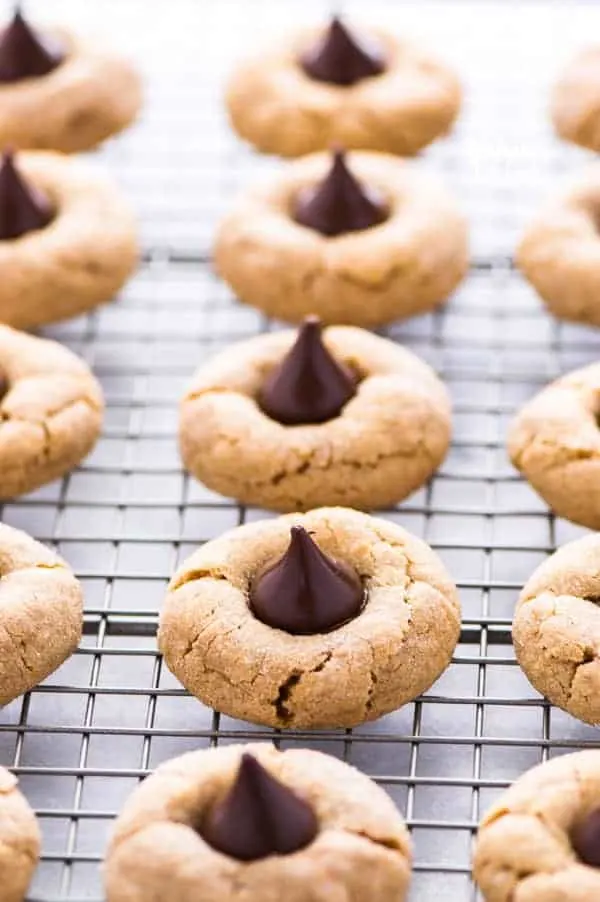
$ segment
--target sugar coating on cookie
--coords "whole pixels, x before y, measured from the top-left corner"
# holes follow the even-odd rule
[[[556,131],[564,139],[595,151],[600,151],[600,47],[596,46],[587,49],[579,54],[570,62],[561,75],[553,90],[551,102],[551,114]]]
[[[512,631],[517,660],[533,686],[554,704],[581,720],[600,725],[600,536],[594,534],[564,545],[543,563],[530,578],[523,589],[515,612]]]
[[[274,727],[351,727],[395,710],[429,688],[448,665],[460,632],[460,608],[455,586],[431,548],[397,525],[346,508],[327,508],[241,526],[204,545],[182,565],[172,579],[160,617],[159,646],[170,669],[193,695],[225,714]],[[303,526],[326,556],[353,569],[363,583],[365,604],[343,624],[313,635],[297,635],[264,623],[251,610],[253,580],[268,565],[282,557],[290,545],[290,531],[293,526]]]
[[[19,530],[0,524],[0,668],[0,705],[4,705],[33,688],[55,670],[73,653],[81,638],[83,598],[81,586],[66,563],[50,550]]]
[[[324,322],[372,327],[427,311],[441,304],[460,282],[468,270],[468,238],[465,218],[440,182],[429,174],[415,170],[411,164],[385,154],[358,152],[347,154],[346,165],[365,192],[375,192],[386,206],[386,216],[373,226],[334,235],[324,234],[297,221],[295,211],[302,194],[323,182],[332,167],[331,154],[316,154],[289,164],[279,173],[243,194],[218,227],[214,250],[216,269],[242,301],[284,321],[297,322],[307,315],[317,314]]]
[[[327,902],[334,898],[370,899],[374,902],[402,902],[406,895],[411,871],[411,844],[402,817],[386,793],[353,767],[323,753],[296,748],[280,752],[268,743],[243,746],[233,745],[193,752],[162,764],[130,797],[115,825],[105,863],[105,883],[108,902],[171,902],[175,898],[191,902],[201,896],[203,902],[232,902],[239,895],[235,888],[243,885],[245,899],[288,899],[297,902]],[[216,849],[205,839],[206,825],[215,807],[223,804],[239,777],[242,759],[250,755],[283,792],[292,793],[315,814],[317,833],[303,848],[246,861]]]
[[[0,321],[19,328],[31,328],[80,314],[112,298],[136,268],[138,256],[137,231],[132,211],[109,181],[89,168],[58,154],[37,152],[22,152],[15,155],[13,164],[21,181],[30,191],[44,198],[52,213],[46,225],[0,241]]]
[[[600,529],[600,429],[597,421],[600,411],[600,364],[593,364],[565,375],[549,385],[523,406],[510,426],[508,437],[508,450],[513,463],[558,516],[594,529]]]
[[[65,29],[51,28],[37,34],[24,20],[18,8],[13,20],[5,26],[0,39],[0,147],[50,149],[68,153],[74,153],[90,149],[131,123],[138,113],[142,102],[141,80],[133,65],[112,51],[92,41],[81,39]]]
[[[4,768],[0,768],[0,878],[1,882],[0,897],[3,902],[22,902],[33,876],[39,858],[41,842],[41,834],[35,815],[19,789],[17,778]],[[0,525],[0,531],[5,528]]]
[[[182,458],[186,468],[213,490],[247,503],[285,512],[335,504],[370,509],[392,505],[422,485],[442,462],[450,442],[450,403],[445,389],[430,367],[406,349],[368,332],[350,327],[329,327],[322,334],[328,353],[357,376],[356,392],[334,418],[321,422],[288,426],[270,417],[260,406],[261,392],[275,368],[290,354],[298,335],[290,330],[259,336],[229,348],[198,369],[181,404],[179,433]]]
[[[55,342],[34,337],[0,325],[0,498],[6,499],[32,491],[70,471],[91,451],[97,440],[102,424],[104,405],[100,387],[87,365],[69,350]]]
[[[550,311],[558,318],[600,326],[600,181],[600,165],[592,165],[545,207],[526,230],[517,251],[517,265],[536,290]]]
[[[231,76],[226,93],[226,103],[232,125],[239,135],[262,151],[288,157],[300,156],[331,147],[335,142],[352,149],[372,149],[400,155],[412,155],[449,130],[459,111],[462,93],[460,83],[452,70],[420,47],[380,29],[344,29],[345,37],[340,36],[340,23],[333,22],[328,28],[302,30],[242,62]],[[324,72],[323,42],[337,41]],[[372,66],[364,64],[370,57]]]
[[[591,851],[585,847],[592,840],[597,849],[600,835],[588,820],[596,817],[600,806],[600,751],[589,750],[554,758],[527,771],[503,794],[486,814],[481,822],[474,849],[473,875],[487,902],[555,902],[586,902],[600,898],[600,869],[585,862]],[[582,837],[583,830],[588,834],[588,843]]]

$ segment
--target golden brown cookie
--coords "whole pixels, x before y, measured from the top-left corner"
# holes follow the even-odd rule
[[[600,166],[594,164],[565,191],[546,207],[528,228],[517,251],[518,266],[537,291],[555,317],[600,326]]]
[[[564,545],[536,570],[523,589],[515,613],[513,625],[513,640],[518,661],[534,687],[556,705],[584,722],[600,724],[600,579],[600,535],[591,535]]]
[[[475,844],[473,874],[487,902],[591,902],[600,896],[600,750],[589,750],[555,758],[529,770],[504,793],[483,818]]]
[[[61,476],[77,465],[91,450],[99,435],[103,414],[103,401],[101,389],[86,364],[58,343],[23,334],[5,326],[0,326],[0,379],[3,393],[0,398],[0,498],[8,498],[32,491],[40,486]]]
[[[259,404],[261,388],[298,342],[297,332],[285,331],[259,336],[229,348],[198,369],[180,406],[180,448],[185,467],[212,489],[243,502],[282,511],[305,510],[330,503],[369,509],[394,505],[426,481],[444,459],[451,435],[450,406],[446,390],[429,366],[403,347],[353,327],[330,327],[323,332],[324,344],[333,357],[358,377],[356,392],[337,415],[323,422],[287,426],[266,414]]]
[[[401,902],[405,898],[411,871],[411,844],[402,817],[384,791],[353,767],[320,752],[300,749],[279,750],[268,744],[230,745],[190,753],[162,764],[130,797],[116,823],[106,858],[105,881],[108,902],[219,902],[232,902],[236,899],[261,902],[325,902],[369,899],[373,902]],[[270,833],[272,839],[297,825],[297,816],[286,808],[283,793],[292,794],[316,817],[316,833],[308,844],[294,852],[270,854],[243,861],[214,847],[204,838],[207,819],[231,792],[249,756],[266,774],[259,774],[259,792],[233,802],[243,806],[251,824],[255,807],[263,806],[271,816],[267,831],[264,819],[257,818],[256,830]]]
[[[90,149],[111,135],[124,129],[138,114],[142,101],[141,81],[133,65],[109,49],[91,41],[82,39],[65,29],[52,29],[43,34],[36,34],[17,11],[11,23],[6,23],[0,42],[0,119],[0,147],[49,149],[72,153]],[[40,55],[48,59],[48,66],[36,66]],[[24,56],[31,57],[31,73],[27,78],[27,61]],[[57,53],[53,62],[44,44]]]
[[[66,563],[54,553],[22,532],[0,523],[0,703],[4,705],[33,688],[59,667],[75,650],[81,637],[83,600],[81,586]]]
[[[338,84],[314,78],[304,68],[303,59],[320,41],[331,37],[331,29],[340,28],[333,22],[328,33],[325,28],[302,30],[281,41],[279,46],[263,51],[239,65],[230,80],[226,94],[226,101],[232,125],[239,135],[262,151],[288,157],[296,157],[328,148],[334,143],[355,149],[370,149],[410,156],[449,130],[458,113],[461,101],[461,86],[453,71],[421,48],[382,30],[370,28],[361,35],[357,32],[354,37],[358,42],[363,36],[381,62],[380,71],[347,84]],[[338,47],[335,61],[340,64]]]
[[[349,727],[377,718],[404,705],[430,687],[448,665],[460,632],[460,607],[455,587],[432,549],[397,525],[345,508],[324,508],[301,515],[291,515],[241,526],[200,548],[182,565],[172,579],[161,614],[158,641],[168,667],[192,694],[225,714],[274,727]],[[366,598],[360,612],[329,632],[301,635],[270,626],[257,617],[250,605],[256,580],[266,566],[283,555],[290,544],[290,529],[302,525],[322,553],[352,569],[362,581]]]
[[[0,902],[22,902],[30,883],[39,858],[41,839],[39,827],[35,816],[26,800],[19,790],[17,778],[4,768],[0,769]],[[0,530],[7,528],[0,526]]]
[[[600,529],[600,430],[597,422],[600,411],[600,364],[593,364],[563,376],[546,387],[520,410],[510,428],[508,438],[508,450],[513,463],[557,515],[594,529]]]
[[[584,51],[569,63],[553,90],[551,106],[551,113],[556,131],[564,139],[596,151],[600,150],[600,47],[592,47]]]
[[[331,165],[329,154],[319,154],[287,165],[279,175],[243,195],[218,228],[214,251],[216,268],[241,300],[283,320],[295,322],[314,312],[325,322],[372,327],[429,310],[441,304],[466,274],[468,263],[468,246],[465,220],[441,184],[427,173],[415,171],[410,163],[385,155],[357,152],[349,155],[349,169],[359,180],[382,195],[388,208],[386,220],[370,228],[330,237],[295,222],[291,209],[301,192],[325,178]]]
[[[23,152],[16,157],[17,168],[26,181],[48,198],[53,211],[53,218],[47,226],[11,240],[0,240],[0,321],[19,328],[29,328],[80,314],[111,298],[132,273],[136,265],[138,252],[135,223],[130,209],[110,183],[80,164],[58,154]]]

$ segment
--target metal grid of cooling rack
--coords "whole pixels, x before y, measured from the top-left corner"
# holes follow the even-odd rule
[[[460,69],[468,92],[464,113],[453,137],[426,152],[418,164],[442,172],[471,217],[474,262],[469,277],[445,310],[392,327],[387,334],[414,349],[436,367],[453,393],[455,437],[449,457],[429,486],[386,515],[426,539],[438,551],[460,586],[465,624],[453,664],[426,697],[377,722],[350,732],[272,733],[213,713],[188,697],[164,668],[154,649],[157,612],[170,572],[195,545],[263,512],[240,508],[188,480],[180,470],[175,441],[177,399],[196,364],[223,345],[273,326],[252,310],[238,305],[210,271],[210,238],[215,222],[237,189],[278,163],[260,158],[236,142],[225,124],[220,101],[223,75],[242,50],[295,22],[318,21],[328,13],[326,0],[221,0],[173,0],[169,5],[153,0],[54,0],[51,14],[88,32],[101,31],[136,54],[148,78],[148,103],[143,122],[98,154],[134,202],[142,222],[145,261],[116,304],[46,331],[87,358],[104,385],[108,406],[104,436],[84,466],[61,482],[3,507],[4,520],[57,547],[81,577],[86,591],[85,637],[79,652],[41,687],[4,709],[0,718],[0,762],[14,769],[39,815],[44,835],[43,859],[32,891],[52,900],[102,899],[99,866],[111,820],[139,779],[162,760],[194,748],[252,738],[320,748],[353,763],[375,778],[405,811],[417,851],[411,902],[433,898],[463,902],[476,898],[469,877],[469,847],[479,815],[506,784],[540,759],[598,741],[595,731],[548,707],[530,688],[514,661],[508,628],[516,594],[533,567],[559,543],[581,532],[553,517],[511,469],[503,449],[504,426],[516,406],[553,375],[598,357],[600,332],[552,323],[512,266],[511,251],[525,220],[564,173],[579,169],[587,155],[554,141],[543,112],[549,83],[565,58],[591,34],[600,34],[600,10],[582,2],[438,0],[417,3],[371,0],[368,18],[427,39]],[[29,0],[31,13],[48,14],[41,1]],[[343,10],[360,14],[363,3],[348,1]]]

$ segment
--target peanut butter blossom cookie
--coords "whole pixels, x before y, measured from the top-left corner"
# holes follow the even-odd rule
[[[487,902],[591,902],[600,898],[600,750],[589,750],[555,758],[529,770],[504,793],[482,820],[475,846],[473,874]]]
[[[553,314],[563,319],[600,326],[600,220],[598,215],[600,200],[600,166],[594,165],[543,210],[526,231],[517,252],[518,266]]]
[[[0,498],[5,499],[31,491],[65,474],[79,463],[95,445],[102,423],[104,405],[101,389],[86,364],[67,349],[56,343],[24,334],[0,324]]]
[[[355,768],[320,752],[298,749],[279,751],[267,743],[244,746],[230,745],[191,753],[164,763],[131,795],[115,825],[106,860],[105,881],[108,902],[233,902],[240,899],[300,902],[326,902],[355,899],[376,902],[402,902],[406,895],[411,871],[411,845],[403,819],[386,793]]]
[[[594,534],[564,545],[541,565],[533,574],[522,591],[513,621],[513,640],[518,661],[534,687],[556,705],[584,722],[600,724],[600,577],[600,536]]]
[[[133,272],[138,256],[135,221],[131,212],[111,184],[60,154],[24,152],[15,156],[9,152],[4,154],[0,167],[0,321],[19,328],[31,328],[82,313],[111,298]]]
[[[41,835],[36,818],[28,803],[19,790],[17,778],[4,768],[0,768],[0,902],[22,902],[29,886],[39,857],[41,842]]]
[[[508,438],[508,450],[513,463],[557,515],[593,529],[600,529],[600,430],[599,426],[600,364],[596,363],[567,374],[546,387],[520,410],[510,428]]]
[[[225,714],[273,727],[351,727],[397,709],[428,689],[448,666],[460,632],[460,608],[455,586],[430,548],[397,525],[345,508],[328,508],[240,526],[198,549],[173,576],[161,614],[158,642],[167,665],[193,695]]]
[[[329,324],[342,323],[372,327],[429,310],[441,304],[462,279],[468,269],[468,246],[465,220],[443,187],[431,176],[414,170],[411,165],[390,156],[360,152],[348,156],[339,150],[333,154],[319,154],[287,165],[280,175],[244,195],[218,228],[215,246],[215,266],[240,299],[279,319],[295,322],[314,312]]]
[[[563,72],[553,91],[551,109],[552,117],[556,131],[564,139],[595,151],[600,151],[600,46],[588,48],[576,56],[568,65]]]
[[[305,510],[324,504],[341,504],[368,509],[393,505],[425,482],[444,459],[450,439],[450,406],[446,390],[427,364],[394,343],[353,327],[330,327],[323,331],[317,319],[309,317],[298,332],[279,332],[256,337],[227,349],[198,370],[180,407],[180,446],[185,467],[212,489],[246,503],[283,511]]]
[[[0,146],[10,145],[21,148],[52,149],[70,153],[88,149],[127,126],[136,116],[141,105],[141,87],[138,75],[130,64],[112,52],[80,39],[63,29],[53,29],[44,34],[34,31],[17,8],[13,18],[0,34]]]
[[[395,154],[412,155],[449,130],[458,113],[461,100],[461,86],[452,70],[417,46],[381,30],[369,29],[361,33],[351,31],[335,17],[328,27],[295,33],[275,47],[245,61],[235,71],[227,88],[226,101],[233,127],[241,136],[262,151],[288,157],[299,156],[329,147],[334,141],[350,148],[373,149]]]
[[[51,551],[22,532],[0,523],[0,705],[4,705],[33,688],[61,665],[75,650],[81,637],[83,597],[81,587],[66,563]],[[2,792],[0,787],[0,823],[2,819],[1,805]],[[0,830],[0,850],[4,844]],[[0,875],[2,856],[0,851]]]

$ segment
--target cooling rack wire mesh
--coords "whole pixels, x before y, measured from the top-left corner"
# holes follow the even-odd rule
[[[210,243],[215,223],[237,190],[279,163],[258,157],[235,140],[225,122],[220,98],[223,76],[243,50],[291,25],[322,19],[330,12],[325,0],[99,0],[92,2],[29,0],[28,10],[106,37],[137,57],[149,83],[143,121],[89,159],[108,167],[138,210],[145,254],[138,273],[114,304],[46,331],[88,360],[103,384],[108,406],[103,439],[81,468],[62,481],[3,507],[3,520],[56,547],[74,567],[86,591],[85,637],[78,653],[42,686],[3,710],[0,720],[0,763],[13,768],[41,820],[45,846],[33,892],[54,901],[103,899],[98,867],[112,819],[137,782],[162,760],[191,749],[255,738],[322,749],[357,766],[379,781],[406,814],[415,843],[416,861],[411,901],[470,902],[477,897],[469,878],[470,844],[478,818],[506,784],[540,760],[597,742],[596,732],[546,705],[529,686],[515,663],[508,630],[516,595],[527,575],[556,545],[582,532],[552,516],[510,467],[504,449],[505,426],[516,406],[556,374],[598,358],[600,332],[552,322],[514,268],[511,255],[524,222],[561,178],[585,165],[589,155],[556,142],[544,117],[548,87],[562,62],[591,35],[600,35],[600,9],[586,2],[444,0],[347,2],[342,10],[423,38],[459,68],[468,91],[464,112],[453,136],[425,152],[418,165],[441,172],[469,214],[474,259],[469,276],[445,310],[393,326],[386,334],[411,348],[435,366],[453,394],[455,437],[449,457],[428,486],[385,515],[426,539],[442,557],[461,588],[465,624],[452,666],[425,697],[376,723],[350,731],[276,734],[214,713],[188,697],[163,666],[154,646],[157,613],[170,572],[197,544],[264,512],[240,507],[191,482],[180,470],[175,440],[177,399],[196,365],[223,346],[275,326],[236,301],[211,272]]]

